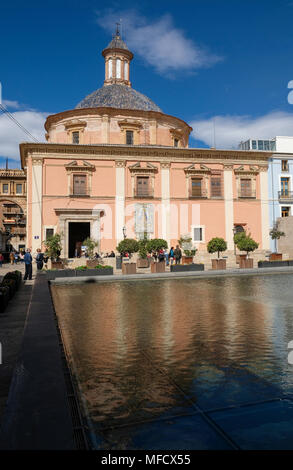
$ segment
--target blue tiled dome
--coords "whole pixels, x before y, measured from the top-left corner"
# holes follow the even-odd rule
[[[75,107],[78,108],[110,107],[123,109],[127,109],[162,112],[160,108],[150,99],[148,97],[126,85],[120,84],[113,84],[109,85],[106,85],[87,96]]]

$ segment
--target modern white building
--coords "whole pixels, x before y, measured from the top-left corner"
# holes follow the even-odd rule
[[[271,139],[259,139],[255,138],[244,141],[239,144],[239,149],[244,150],[252,150],[275,151],[269,161],[268,175],[269,197],[269,219],[271,228],[275,225],[278,218],[283,217],[293,216],[293,136],[277,136]],[[275,252],[276,248],[275,242],[271,241],[271,250]]]

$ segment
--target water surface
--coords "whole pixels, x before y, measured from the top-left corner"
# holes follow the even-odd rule
[[[97,448],[112,449],[218,449],[238,448],[259,449],[293,449],[293,366],[288,364],[288,344],[293,338],[293,275],[277,275],[226,277],[222,278],[92,283],[53,286],[52,291],[55,308],[61,327],[72,370],[78,382],[92,427],[94,444]]]

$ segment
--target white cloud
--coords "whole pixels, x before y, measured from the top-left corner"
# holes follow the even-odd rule
[[[27,141],[32,141],[27,134],[22,131],[8,116],[3,113],[0,116],[0,157],[7,157],[15,161],[19,162],[19,143]],[[44,123],[48,114],[34,111],[18,111],[10,114],[40,142],[45,141],[45,134]]]
[[[135,10],[120,12],[115,12],[111,10],[103,14],[97,13],[97,21],[100,26],[113,35],[115,24],[118,20],[122,22],[122,36],[131,50],[140,56],[160,73],[171,73],[177,71],[194,71],[198,69],[212,65],[222,59],[218,56],[208,52],[205,48],[196,44],[190,39],[186,37],[183,31],[175,27],[171,16],[167,14],[158,19],[149,20],[138,14]]]
[[[250,138],[254,138],[267,139],[272,138],[278,135],[282,136],[293,136],[293,114],[285,112],[279,112],[275,111],[260,117],[254,118],[247,116],[218,116],[205,120],[195,120],[189,124],[193,127],[192,137],[197,140],[201,141],[209,146],[214,146],[214,122],[215,124],[215,143],[217,148],[237,148],[239,143]]]
[[[20,109],[21,107],[20,103],[17,101],[7,100],[3,100],[3,103],[2,103],[6,108],[11,109],[9,108],[16,109]]]

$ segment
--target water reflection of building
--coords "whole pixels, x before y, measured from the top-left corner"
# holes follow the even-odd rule
[[[103,285],[89,284],[74,288],[60,287],[53,289],[54,304],[61,323],[66,345],[76,369],[91,413],[97,422],[129,419],[133,416],[146,417],[163,414],[167,409],[178,406],[178,389],[172,384],[177,383],[185,393],[196,393],[198,381],[202,380],[202,370],[208,370],[211,379],[225,369],[231,373],[246,367],[252,371],[268,368],[270,364],[264,351],[272,350],[272,317],[267,311],[269,307],[258,298],[261,285],[256,278],[243,278],[215,279],[207,281],[195,280],[175,282],[165,281],[107,283]]]

